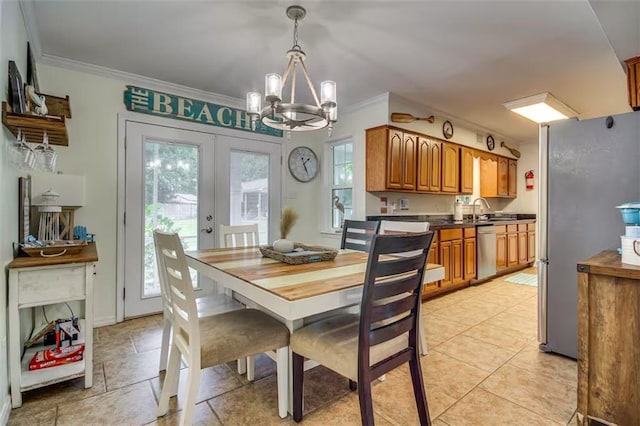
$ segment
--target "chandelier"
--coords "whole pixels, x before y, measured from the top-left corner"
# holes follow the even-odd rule
[[[293,46],[287,53],[288,63],[282,76],[275,73],[265,74],[265,96],[266,106],[262,108],[261,94],[257,92],[248,92],[246,96],[246,108],[251,118],[252,127],[255,131],[258,120],[270,127],[287,131],[306,131],[322,129],[328,126],[330,136],[333,125],[337,120],[336,82],[328,80],[320,83],[320,100],[315,90],[305,63],[306,55],[298,43],[298,22],[305,17],[306,11],[302,6],[294,5],[287,8],[287,16],[294,21]],[[296,103],[296,70],[299,65],[307,85],[315,102],[315,106],[311,104]],[[289,103],[283,102],[282,92],[289,79],[291,83]]]

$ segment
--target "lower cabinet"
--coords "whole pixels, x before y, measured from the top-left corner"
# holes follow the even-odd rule
[[[506,226],[502,225],[496,227],[496,268],[498,272],[507,268],[507,243]]]
[[[438,253],[439,255],[438,246],[438,231],[434,231],[434,236],[427,261],[427,263],[439,264],[439,260]],[[424,284],[422,294],[423,296],[435,293],[439,290],[441,285],[441,281],[437,281]]]
[[[498,272],[509,268],[527,265],[535,261],[536,254],[535,247],[535,223],[520,223],[522,224],[496,225],[496,268]]]
[[[535,223],[527,224],[527,239],[528,241],[527,260],[528,263],[533,263],[536,258],[536,242]]]
[[[519,262],[518,253],[518,233],[517,229],[518,225],[507,225],[507,267],[517,266]]]
[[[476,278],[477,269],[476,256],[476,228],[464,228],[463,251],[464,262],[463,263],[463,277],[465,281],[471,280]]]
[[[518,264],[523,265],[528,264],[528,247],[527,228],[527,224],[518,224]]]
[[[456,285],[464,281],[463,262],[463,228],[455,229],[443,229],[439,231],[439,254],[440,256],[439,263],[445,267],[445,277],[441,283],[441,287],[446,288],[446,287]]]

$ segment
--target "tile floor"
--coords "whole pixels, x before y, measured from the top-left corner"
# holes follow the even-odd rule
[[[433,425],[565,425],[572,422],[576,407],[576,362],[565,358],[538,352],[536,338],[536,287],[514,284],[497,279],[425,303],[423,313],[426,319],[429,354],[421,359]],[[161,383],[158,373],[159,346],[161,337],[161,316],[155,315],[96,330],[94,387],[83,390],[83,378],[24,393],[24,407],[12,410],[8,425],[104,425],[177,424],[182,402],[172,398],[170,414],[163,418],[155,418]],[[205,425],[294,424],[292,417],[282,420],[277,416],[275,365],[267,356],[259,356],[257,361],[255,382],[249,383],[235,371],[235,363],[209,368],[203,372],[194,423]],[[305,425],[360,425],[357,393],[349,392],[346,380],[326,369],[319,367],[308,372],[305,381]],[[378,425],[418,425],[408,367],[401,367],[373,386],[374,409]]]

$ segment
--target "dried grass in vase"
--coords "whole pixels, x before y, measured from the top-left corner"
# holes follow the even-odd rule
[[[289,207],[285,207],[282,211],[281,219],[280,224],[280,233],[282,239],[286,239],[292,228],[295,224],[299,216],[296,211]]]

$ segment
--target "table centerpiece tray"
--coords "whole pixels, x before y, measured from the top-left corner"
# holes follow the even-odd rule
[[[294,243],[294,251],[288,253],[284,253],[274,250],[272,246],[265,246],[259,247],[261,254],[266,257],[293,265],[299,264],[303,264],[321,261],[334,260],[339,250],[327,247],[312,245],[307,245],[300,243]]]

